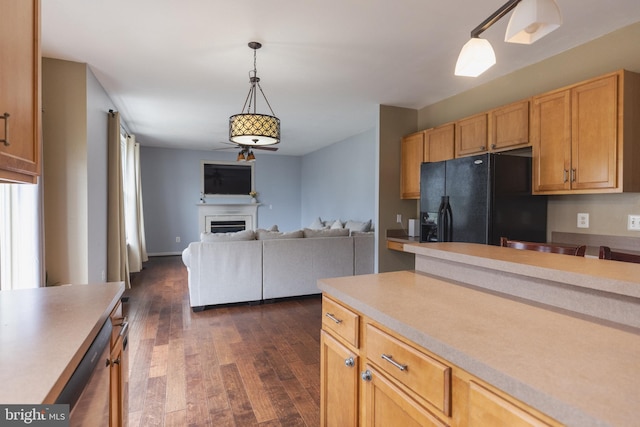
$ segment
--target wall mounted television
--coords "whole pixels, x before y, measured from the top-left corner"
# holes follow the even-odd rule
[[[248,196],[250,191],[254,190],[254,163],[249,163],[243,164],[232,162],[210,161],[203,161],[201,167],[201,192],[205,196]]]

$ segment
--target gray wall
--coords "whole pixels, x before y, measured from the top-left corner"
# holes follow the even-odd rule
[[[88,282],[102,282],[106,280],[107,258],[107,226],[108,160],[108,146],[107,141],[108,113],[109,109],[115,109],[113,103],[89,67],[87,73],[87,109],[86,113],[87,121],[87,152],[88,226]]]
[[[179,253],[191,242],[199,240],[199,235],[197,206],[200,196],[200,168],[202,160],[213,161],[236,161],[237,150],[223,151],[203,151],[160,148],[141,145],[141,173],[147,250],[150,255],[174,254]],[[293,230],[300,227],[300,169],[301,159],[297,157],[266,154],[256,150],[255,175],[255,186],[260,204],[258,211],[258,227],[266,228],[276,224],[283,231]],[[226,199],[207,198],[207,203],[225,202],[232,203],[249,203],[248,195],[246,198]],[[181,242],[176,242],[176,237],[180,237]]]
[[[377,174],[375,160],[376,132],[372,129],[302,157],[266,154],[256,150],[255,175],[255,184],[260,204],[258,211],[258,227],[266,228],[276,224],[281,231],[291,231],[306,227],[318,216],[324,219],[361,220],[375,219],[375,178]],[[235,161],[237,150],[212,151],[183,150],[141,146],[141,167],[147,250],[152,255],[173,254],[180,253],[190,242],[199,240],[196,205],[199,201],[200,183],[200,164],[202,160]],[[248,199],[235,200],[240,203],[248,203]],[[207,203],[216,203],[210,197]],[[174,242],[179,235],[181,243]],[[223,199],[231,204],[234,200]]]
[[[43,90],[43,165],[45,237],[45,260],[49,283],[93,283],[102,281],[103,273],[106,269],[107,185],[107,112],[114,107],[109,97],[86,64],[46,58],[42,59]]]
[[[302,208],[301,223],[302,227],[310,225],[318,216],[323,220],[335,219],[343,221],[352,220],[361,221],[374,220],[373,216],[375,211],[375,185],[377,170],[375,159],[376,149],[375,128],[367,131],[309,154],[302,157],[301,181],[302,189],[301,202]]]
[[[402,227],[407,227],[407,218],[418,218],[416,211],[416,201],[400,199],[400,141],[402,136],[416,131],[417,111],[412,109],[384,106],[380,106],[378,120],[378,145],[377,160],[379,165],[377,177],[377,221],[379,228],[376,238],[376,260],[377,272],[385,272],[410,269],[414,269],[414,255],[390,250],[386,246],[386,235],[388,229],[400,229],[401,225],[396,222],[397,214],[401,214],[403,218]]]

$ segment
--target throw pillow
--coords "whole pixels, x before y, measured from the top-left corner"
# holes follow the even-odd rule
[[[343,227],[343,225],[340,220],[336,220],[330,227],[330,229],[342,229]]]
[[[244,230],[239,232],[219,233],[201,233],[201,242],[209,242],[232,241],[246,241],[255,240],[256,236],[254,230]]]
[[[356,231],[359,232],[367,232],[371,230],[371,220],[365,221],[366,222],[361,222],[349,220],[345,223],[345,228],[349,229],[352,232]]]
[[[306,228],[303,231],[303,233],[305,238],[324,237],[336,237],[349,236],[349,229],[336,229],[314,230]]]
[[[262,230],[258,230],[256,236],[257,240],[280,239],[303,238],[303,231],[299,230],[288,232],[282,232]]]
[[[309,229],[319,230],[324,228],[324,224],[320,218],[321,217],[319,217],[315,219],[309,227]]]

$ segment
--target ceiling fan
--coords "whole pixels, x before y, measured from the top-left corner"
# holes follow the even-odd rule
[[[263,150],[270,151],[277,151],[278,147],[269,146],[249,145],[240,144],[221,141],[220,144],[230,145],[228,146],[230,147],[214,148],[214,151],[231,149],[240,148],[240,152],[238,153],[237,160],[238,162],[245,161],[255,161],[255,157],[253,153],[253,149]]]

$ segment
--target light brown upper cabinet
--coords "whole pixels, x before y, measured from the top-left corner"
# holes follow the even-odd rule
[[[449,123],[440,126],[411,134],[402,138],[401,143],[401,199],[419,199],[420,195],[420,166],[422,162],[433,162],[447,160],[454,158],[454,123]]]
[[[488,113],[484,112],[455,122],[455,158],[486,152],[488,149],[488,134],[487,129],[488,117]]]
[[[531,140],[533,148],[533,192],[538,194],[595,193],[640,191],[640,174],[633,175],[632,165],[640,164],[640,119],[640,75],[626,71],[619,71],[533,98],[532,105]]]
[[[2,57],[0,64],[0,182],[12,182],[35,183],[40,171],[40,4],[38,0],[5,0],[2,5],[2,12],[0,16],[0,50]]]
[[[424,162],[434,162],[454,159],[454,143],[455,127],[453,123],[448,123],[425,131],[425,141]]]
[[[401,141],[401,166],[400,164],[401,176],[400,191],[401,199],[419,199],[420,195],[420,166],[423,160],[424,154],[424,137],[425,131],[421,131],[403,137]]]
[[[488,122],[489,134],[489,147],[491,151],[520,148],[529,145],[529,100],[514,103],[503,107],[497,108],[489,112]]]

